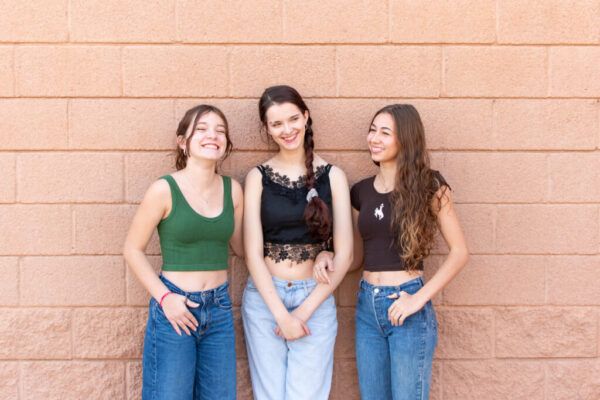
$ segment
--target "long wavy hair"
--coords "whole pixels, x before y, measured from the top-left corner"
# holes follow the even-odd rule
[[[309,117],[305,128],[304,143],[306,175],[306,187],[308,192],[314,188],[316,179],[313,165],[314,153],[314,143],[312,125],[312,120],[308,108],[301,96],[293,87],[283,85],[266,88],[259,101],[259,115],[264,128],[268,131],[266,112],[272,105],[277,104],[291,103],[298,107],[302,113],[309,112]],[[329,209],[326,203],[318,197],[314,197],[306,204],[303,215],[303,219],[306,224],[311,235],[315,239],[326,240],[329,238],[332,228],[332,220]]]
[[[394,188],[390,195],[390,201],[392,210],[391,221],[391,229],[395,243],[400,251],[405,268],[409,271],[417,269],[423,260],[430,254],[437,228],[437,213],[440,209],[448,186],[440,182],[435,173],[430,167],[430,162],[427,150],[423,125],[420,116],[414,106],[407,104],[392,104],[377,111],[373,119],[383,113],[389,114],[394,120],[396,137],[399,149],[397,157],[397,168]]]
[[[220,165],[231,152],[233,147],[229,134],[229,129],[227,120],[223,112],[218,108],[211,105],[201,104],[188,110],[184,115],[179,123],[176,133],[177,138],[180,136],[185,137],[191,124],[192,127],[191,134],[186,140],[185,151],[178,146],[176,150],[176,160],[175,162],[176,170],[180,170],[186,167],[189,156],[189,146],[193,137],[196,132],[196,127],[201,117],[207,113],[212,112],[218,115],[222,119],[225,126],[226,141],[227,141],[225,152],[223,158],[217,163],[216,168],[217,170]]]

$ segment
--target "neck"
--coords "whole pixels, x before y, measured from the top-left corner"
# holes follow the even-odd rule
[[[379,172],[380,178],[384,181],[386,185],[390,185],[394,186],[395,182],[396,175],[397,169],[397,164],[396,160],[392,160],[394,161],[381,162],[379,168]]]
[[[281,149],[275,157],[277,161],[286,164],[298,164],[304,166],[306,158],[305,152],[303,147],[291,151],[287,151]]]
[[[194,184],[200,187],[207,187],[211,185],[214,180],[218,175],[215,172],[216,162],[209,160],[198,160],[189,158],[186,167],[182,171]]]

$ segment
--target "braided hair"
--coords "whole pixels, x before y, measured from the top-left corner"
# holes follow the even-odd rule
[[[303,221],[306,223],[312,238],[316,240],[328,240],[332,229],[332,220],[329,209],[326,203],[316,195],[307,202],[303,215]],[[293,87],[283,85],[266,88],[259,101],[259,113],[261,121],[265,127],[267,126],[266,113],[269,108],[275,104],[291,103],[298,107],[302,113],[308,112],[308,108],[300,95]],[[312,125],[312,120],[309,114],[306,126],[304,138],[305,163],[306,171],[306,188],[308,192],[315,188],[316,178],[313,165],[314,155],[314,143]]]

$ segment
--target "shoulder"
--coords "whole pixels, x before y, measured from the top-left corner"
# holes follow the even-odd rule
[[[347,183],[347,179],[346,175],[342,169],[334,165],[326,164],[331,166],[330,167],[329,174],[331,182],[335,181],[342,180]]]
[[[451,188],[446,180],[438,170],[433,170],[432,168],[433,178],[436,189],[439,189],[445,186],[447,186],[450,190]]]
[[[247,174],[245,178],[245,188],[247,192],[250,187],[262,186],[262,174],[260,170],[258,169],[263,165],[260,165],[256,167],[251,169]]]
[[[243,190],[241,184],[236,180],[232,178],[229,178],[231,182],[231,194],[235,205],[240,204],[243,200]]]
[[[144,203],[162,204],[166,204],[170,203],[171,197],[171,190],[170,185],[166,177],[161,177],[152,183],[148,188],[145,193],[143,200]]]
[[[372,184],[375,178],[375,174],[373,176],[365,178],[357,182],[352,185],[352,190],[355,191],[361,191],[365,188]]]

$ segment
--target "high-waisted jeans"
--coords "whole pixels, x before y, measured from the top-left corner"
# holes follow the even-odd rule
[[[180,337],[167,319],[161,307],[153,297],[150,301],[148,321],[146,329],[143,356],[143,376],[142,399],[147,400],[191,400],[236,399],[236,365],[235,338],[231,300],[228,293],[228,281],[215,289],[197,292],[185,292],[162,276],[160,277],[170,291],[182,295],[199,304],[198,308],[188,308],[199,323],[196,331],[189,337],[184,331]]]
[[[274,334],[277,324],[250,277],[243,296],[242,313],[254,397],[258,400],[325,400],[329,398],[332,377],[334,344],[337,332],[336,308],[333,296],[329,296],[315,311],[307,322],[311,335],[289,342]],[[276,290],[289,312],[299,306],[317,285],[313,279],[292,281],[283,280],[273,277]]]
[[[402,290],[412,295],[423,286],[423,279],[419,277],[398,286],[375,286],[362,279],[360,283],[356,315],[356,351],[361,399],[366,400],[428,400],[434,350],[437,343],[437,324],[433,307],[430,301],[419,311],[405,319],[403,326],[393,326],[388,318],[388,309],[395,300],[386,297]]]

